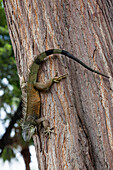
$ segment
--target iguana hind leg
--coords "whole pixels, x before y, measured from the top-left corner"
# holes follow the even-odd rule
[[[61,80],[67,77],[67,74],[64,74],[60,76],[56,76],[50,79],[45,82],[35,82],[33,83],[34,87],[38,90],[48,90],[51,86],[53,83],[57,83]]]

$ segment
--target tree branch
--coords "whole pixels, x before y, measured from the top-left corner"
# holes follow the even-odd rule
[[[9,125],[6,130],[6,131],[0,140],[0,149],[2,150],[0,154],[0,157],[2,153],[4,148],[6,148],[4,147],[10,144],[12,144],[12,139],[10,138],[10,134],[12,129],[14,126],[14,125],[17,121],[18,120],[22,117],[22,101],[21,101],[17,109],[17,110],[11,120]]]

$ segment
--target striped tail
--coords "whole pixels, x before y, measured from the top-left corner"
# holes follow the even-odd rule
[[[109,77],[100,72],[99,72],[95,70],[94,70],[85,64],[80,60],[73,55],[68,52],[64,50],[56,49],[51,49],[49,50],[48,50],[42,53],[35,59],[35,63],[40,64],[44,59],[45,58],[50,55],[53,54],[62,54],[68,57],[69,58],[73,59],[74,60],[80,64],[84,67],[92,72],[96,73],[103,76],[107,78],[109,78]]]

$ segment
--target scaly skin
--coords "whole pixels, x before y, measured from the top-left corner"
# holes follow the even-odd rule
[[[83,66],[87,69],[93,72],[103,76],[107,78],[109,78],[109,77],[95,70],[94,70],[86,65],[81,61],[67,51],[56,49],[52,49],[54,50],[49,50],[42,53],[35,59],[30,68],[30,73],[28,78],[27,89],[27,101],[25,101],[25,96],[24,98],[25,108],[23,109],[24,111],[25,117],[22,124],[23,133],[22,134],[25,141],[29,141],[32,136],[34,133],[38,124],[43,123],[44,129],[45,127],[45,132],[49,134],[50,136],[51,130],[48,120],[44,118],[40,118],[40,98],[38,90],[45,90],[49,88],[53,83],[57,83],[58,82],[64,78],[66,78],[66,75],[58,76],[60,77],[55,77],[49,80],[45,83],[42,83],[36,82],[37,77],[37,73],[39,69],[39,67],[42,61],[48,56],[52,54],[62,54],[74,60]]]

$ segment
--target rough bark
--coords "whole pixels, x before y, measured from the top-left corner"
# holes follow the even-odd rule
[[[38,136],[34,136],[34,142],[36,149],[36,153],[40,169],[85,169],[95,169],[99,170],[108,169],[113,169],[113,119],[113,85],[112,81],[113,71],[112,54],[113,48],[112,44],[113,38],[113,24],[112,20],[113,16],[112,0],[96,0],[98,1],[86,0],[48,0],[24,0],[4,0],[4,5],[10,34],[17,64],[18,72],[20,77],[23,75],[27,81],[29,67],[33,60],[33,58],[41,52],[51,48],[57,48],[64,49],[72,53],[89,66],[104,73],[110,77],[109,81],[101,76],[95,75],[85,69],[78,64],[68,59],[64,56],[50,57],[42,64],[38,76],[38,81],[43,81],[55,75],[56,71],[57,71],[59,75],[67,72],[69,77],[58,84],[54,84],[48,92],[41,92],[41,116],[47,117],[50,121],[51,128],[54,126],[54,131],[56,135],[52,134],[49,140],[41,134],[40,140]],[[42,152],[40,150],[42,144]]]

